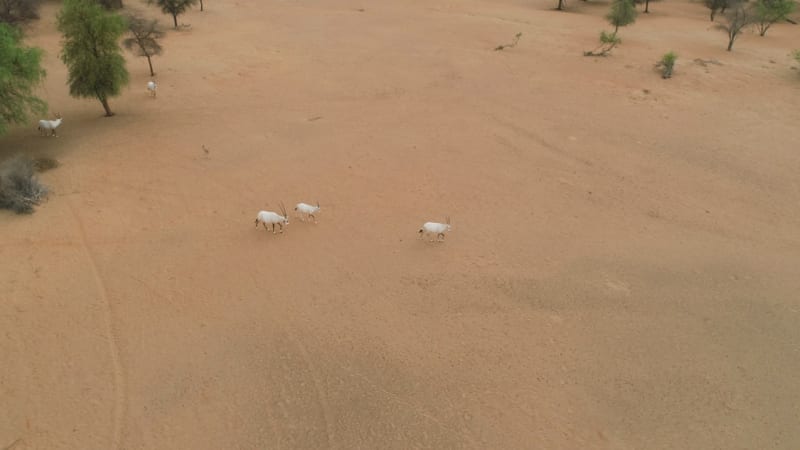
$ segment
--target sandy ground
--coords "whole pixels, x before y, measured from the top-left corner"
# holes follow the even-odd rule
[[[54,20],[57,5],[49,2],[29,34],[31,43],[45,47],[48,78],[41,95],[66,118],[58,139],[38,137],[33,124],[0,141],[4,155],[16,151],[56,157],[63,165],[41,177],[55,192],[33,216],[0,213],[0,449],[273,449],[303,448],[800,449],[800,228],[799,75],[787,54],[799,43],[800,26],[776,25],[764,39],[748,32],[728,54],[724,33],[711,27],[704,7],[684,1],[652,3],[653,12],[620,32],[624,44],[608,59],[580,56],[594,46],[608,3],[570,1],[568,12],[552,12],[553,2],[518,0],[293,0],[216,0],[179,18],[192,28],[168,32],[164,55],[154,60],[160,90],[156,101],[146,96],[147,61],[129,56],[130,86],[110,103],[118,115],[104,119],[99,102],[69,98]],[[255,213],[279,203],[321,202],[318,225],[293,220],[283,236],[253,229]],[[421,222],[452,216],[454,228],[444,244],[421,243],[415,234]],[[674,79],[662,81],[651,65],[669,49],[680,54]],[[495,53],[492,48],[524,33],[518,47]],[[172,19],[148,9],[166,25]]]

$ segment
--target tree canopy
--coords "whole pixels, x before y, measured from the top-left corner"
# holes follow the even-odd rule
[[[68,80],[70,95],[80,98],[97,98],[103,106],[108,117],[114,115],[108,104],[108,98],[119,95],[121,88],[127,84],[129,79],[121,49],[118,43],[127,28],[125,20],[119,15],[105,11],[95,0],[64,0],[62,9],[58,15],[58,29],[63,35],[63,47],[60,57],[68,69]]]
[[[198,0],[147,0],[147,4],[154,4],[161,8],[163,13],[172,15],[174,23],[174,28],[178,28],[177,16],[184,13],[185,11],[198,2]]]
[[[41,68],[42,50],[38,48],[24,46],[21,41],[21,34],[19,30],[7,24],[0,23],[0,135],[7,133],[9,124],[23,124],[35,113],[42,113],[47,110],[45,102],[34,95],[32,90],[44,79],[45,71]]]

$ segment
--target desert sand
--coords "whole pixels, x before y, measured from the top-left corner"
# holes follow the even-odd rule
[[[164,55],[154,58],[159,98],[147,97],[147,60],[126,53],[132,83],[110,103],[117,116],[106,119],[98,101],[69,98],[55,23],[58,2],[48,2],[28,32],[28,43],[44,48],[48,76],[40,95],[65,119],[57,138],[39,137],[33,123],[0,140],[3,158],[17,151],[57,158],[62,166],[40,175],[53,194],[32,216],[0,212],[0,448],[27,449],[800,449],[800,131],[800,77],[788,53],[800,43],[800,26],[777,24],[763,39],[748,30],[731,52],[700,4],[683,0],[651,3],[652,12],[619,31],[624,42],[608,59],[581,56],[595,46],[609,3],[570,1],[567,12],[552,11],[556,1],[500,0],[212,0],[178,18],[188,27],[166,34]],[[258,209],[276,209],[279,203],[321,202],[318,225],[293,219],[284,234],[274,235],[252,225]],[[419,225],[450,215],[454,228],[442,244],[418,240]],[[679,54],[674,77],[663,81],[652,65],[670,49]],[[172,18],[130,0],[126,3],[169,26]],[[516,48],[493,50],[523,32]]]

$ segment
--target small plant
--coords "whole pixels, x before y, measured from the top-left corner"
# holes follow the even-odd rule
[[[676,60],[677,56],[674,52],[670,51],[662,56],[661,60],[656,64],[657,68],[661,69],[662,73],[662,78],[666,79],[671,78]]]
[[[611,50],[621,43],[621,39],[616,36],[616,33],[608,33],[605,31],[601,31],[600,38],[601,45],[594,49],[590,51],[585,51],[583,56],[607,56]]]
[[[35,162],[28,157],[17,156],[0,164],[0,209],[9,209],[19,214],[29,214],[34,211],[34,207],[47,197],[48,189],[40,183],[35,175]]]
[[[617,38],[617,33],[620,27],[634,23],[637,15],[633,0],[613,0],[611,8],[606,18],[610,24],[614,26],[614,31],[610,34],[604,31],[601,32],[600,39],[601,45],[591,51],[585,51],[583,56],[607,56],[612,49],[621,43],[621,39]]]
[[[520,32],[516,34],[514,39],[512,43],[510,44],[501,45],[497,46],[494,50],[497,51],[501,51],[505,49],[506,48],[512,48],[516,46],[520,39],[522,35],[522,33]]]

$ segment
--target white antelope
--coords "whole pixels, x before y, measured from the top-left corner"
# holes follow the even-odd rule
[[[49,135],[56,136],[56,130],[61,124],[63,120],[60,114],[56,112],[56,120],[43,120],[45,119],[39,121],[38,129],[42,135]]]
[[[428,222],[424,223],[419,230],[419,235],[421,239],[425,234],[436,235],[439,242],[444,242],[445,233],[451,230],[450,220],[449,215],[446,219],[446,223]],[[431,237],[431,242],[435,241]]]
[[[284,226],[289,224],[289,219],[282,201],[280,207],[282,215],[271,211],[259,211],[255,220],[255,225],[257,229],[259,223],[263,224],[265,230],[269,231],[268,224],[272,224],[272,231],[275,235],[275,224],[279,225],[280,229],[280,233],[283,233]]]
[[[152,80],[147,83],[147,88],[149,95],[155,98],[156,96],[157,85],[155,81]]]
[[[320,206],[318,201],[315,206],[301,202],[296,205],[294,209],[296,211],[308,217],[306,218],[313,218],[315,223],[317,223],[315,214],[320,211]],[[305,219],[301,214],[300,218],[304,221]]]

